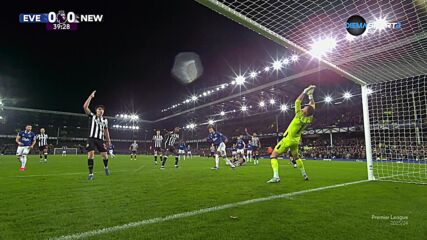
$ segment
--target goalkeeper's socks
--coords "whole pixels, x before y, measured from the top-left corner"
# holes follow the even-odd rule
[[[272,157],[274,158],[271,158],[271,164],[273,171],[273,177],[275,178],[279,178],[279,172],[278,161],[276,157]]]
[[[307,175],[305,170],[304,165],[301,159],[297,159],[299,160],[296,160],[296,163],[301,172],[302,176],[306,177]]]

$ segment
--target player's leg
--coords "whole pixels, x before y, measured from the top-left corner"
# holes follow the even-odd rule
[[[227,158],[226,151],[226,147],[225,143],[221,143],[223,144],[220,144],[219,149],[218,147],[219,151],[219,152],[223,159],[227,164],[228,165],[233,169],[235,168],[235,165]]]
[[[278,156],[282,154],[283,154],[288,147],[289,146],[288,142],[289,140],[285,138],[283,138],[275,147],[273,151],[270,156],[270,159],[273,172],[273,178],[268,181],[267,183],[276,183],[280,182],[279,169],[278,160]]]
[[[308,180],[308,176],[305,170],[304,164],[299,156],[298,151],[298,144],[296,144],[291,146],[290,145],[291,154],[297,165],[301,173],[305,180]]]
[[[94,160],[95,150],[95,146],[94,139],[90,138],[89,138],[87,142],[86,148],[87,152],[88,160],[88,169],[89,171],[88,180],[93,180],[94,176],[93,177]]]
[[[169,149],[166,149],[164,155],[163,153],[163,157],[161,165],[161,169],[164,169],[165,168],[165,164],[168,158]]]
[[[175,166],[174,164],[175,168],[178,168],[179,166],[179,156],[183,155],[185,160],[185,155],[183,153],[179,154],[177,153],[175,149],[173,150],[175,157]]]
[[[102,156],[104,167],[105,172],[106,176],[109,176],[110,174],[108,166],[108,156],[107,152],[108,152],[104,144],[104,141],[100,140],[97,140],[97,148],[101,156]]]
[[[48,157],[48,148],[46,145],[43,150],[44,158],[44,162],[47,163]]]
[[[26,170],[25,169],[25,167],[26,161],[24,164],[24,159],[23,155],[24,147],[20,146],[17,147],[17,153],[16,151],[17,158],[19,162],[21,165],[19,170],[22,171]]]
[[[154,152],[154,162],[156,166],[157,164],[157,159],[158,155],[157,157],[158,153],[156,149]]]
[[[41,147],[39,147],[39,153],[40,163],[44,162],[43,161],[43,159],[44,149]]]

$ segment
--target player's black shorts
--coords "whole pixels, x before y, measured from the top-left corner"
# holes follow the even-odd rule
[[[162,148],[160,147],[156,147],[155,146],[154,151],[159,152],[163,151],[162,150]]]
[[[87,151],[93,151],[97,150],[101,153],[103,152],[107,152],[107,150],[104,145],[104,141],[100,139],[92,138],[88,138],[86,148]]]
[[[253,146],[253,150],[251,151],[255,152],[258,151],[258,147],[257,146]]]
[[[174,146],[167,146],[167,150],[168,152],[173,153],[175,154],[175,150],[176,150]]]
[[[215,152],[210,152],[210,156],[214,156]]]
[[[131,153],[135,155],[137,154],[137,151],[136,150],[132,150]]]
[[[39,146],[39,151],[45,151],[43,150],[48,149],[48,145],[43,145],[45,146]]]

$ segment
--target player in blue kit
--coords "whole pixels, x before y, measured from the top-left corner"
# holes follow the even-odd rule
[[[108,146],[108,151],[109,155],[113,158],[115,158],[114,149],[114,145],[112,144],[110,144],[109,148]]]
[[[237,152],[237,160],[239,165],[244,165],[246,162],[246,158],[244,152],[246,145],[241,135],[237,140],[236,144]]]
[[[26,125],[25,131],[20,131],[17,136],[15,140],[18,145],[16,154],[18,158],[18,160],[21,164],[20,171],[24,171],[26,167],[27,157],[27,156],[36,143],[36,139],[35,137],[36,135],[30,130],[32,130],[32,126],[28,124],[29,125]]]
[[[237,149],[236,144],[233,144],[231,148],[231,153],[233,161],[234,162],[238,161],[237,160]]]
[[[253,150],[253,146],[251,140],[249,140],[248,143],[247,147],[246,145],[247,153],[247,160],[248,162],[252,162]],[[254,160],[254,164],[256,164],[255,162]]]
[[[181,141],[178,147],[178,157],[179,161],[182,155],[184,160],[185,160],[185,151],[186,147],[184,143],[184,142]]]
[[[235,165],[227,158],[226,153],[226,146],[225,144],[228,140],[226,136],[221,133],[216,131],[214,127],[215,126],[210,125],[208,128],[209,132],[208,139],[207,139],[209,143],[211,143],[215,146],[216,150],[215,155],[215,167],[211,168],[214,170],[218,170],[219,168],[219,156],[221,156],[231,168],[235,169]]]
[[[190,145],[188,145],[186,150],[187,152],[186,151],[187,157],[188,158],[192,158],[192,150]]]

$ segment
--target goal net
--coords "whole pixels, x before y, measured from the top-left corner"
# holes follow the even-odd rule
[[[78,153],[78,149],[76,148],[54,148],[54,155],[60,155],[65,154],[67,155],[72,154],[77,155]]]
[[[426,146],[427,120],[427,75],[369,85],[372,92],[369,96],[369,109],[372,149],[374,160],[374,173],[376,178],[380,180],[398,181],[420,183],[427,183],[427,150]]]
[[[195,0],[203,5],[283,46],[295,51],[301,57],[301,61],[318,61],[320,66],[314,66],[293,74],[296,78],[312,71],[329,69],[362,86],[362,92],[366,147],[369,179],[386,180],[408,182],[426,183],[426,144],[422,136],[426,132],[425,85],[425,77],[427,73],[427,1],[423,0],[404,1],[400,0],[338,0],[324,1],[302,0],[283,1],[263,0]],[[372,23],[376,27],[370,27],[360,36],[355,37],[347,32],[346,21],[353,15],[363,16],[367,23]],[[321,55],[317,54],[325,45],[329,45]],[[399,23],[401,28],[395,28],[389,23]],[[371,89],[375,92],[367,97],[367,89]],[[389,124],[382,122],[387,117]]]

